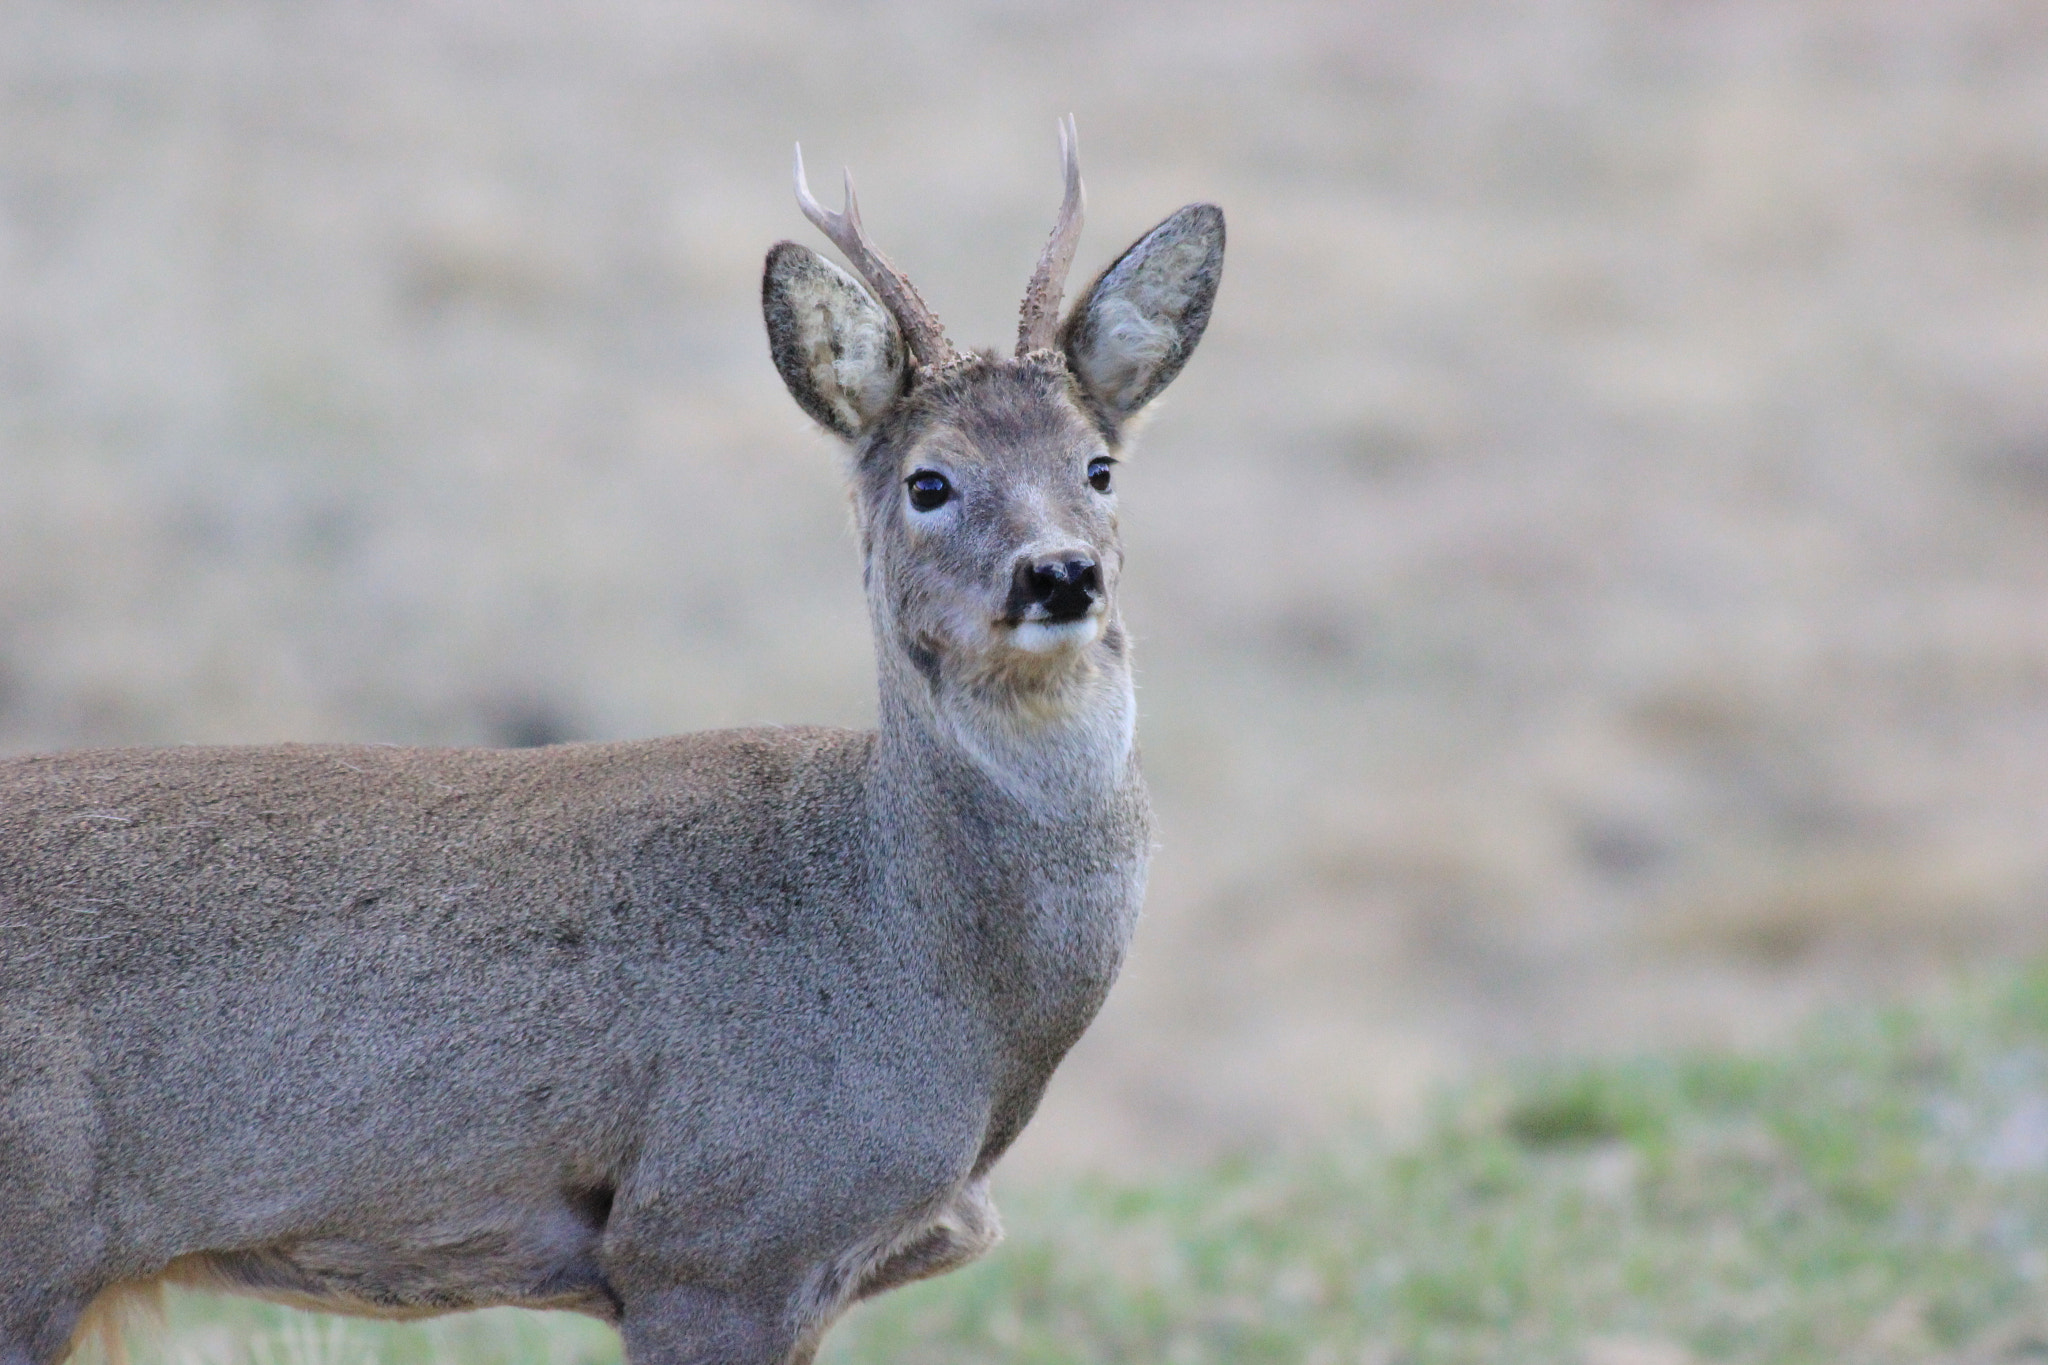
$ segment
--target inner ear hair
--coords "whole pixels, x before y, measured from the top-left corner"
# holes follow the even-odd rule
[[[785,240],[769,251],[763,275],[762,305],[773,361],[792,397],[809,416],[837,434],[852,440],[870,430],[902,392],[905,376],[905,347],[898,324],[858,281],[811,249]]]
[[[1134,243],[1088,287],[1068,317],[1060,340],[1071,370],[1091,398],[1120,423],[1153,399],[1180,372],[1205,330],[1220,281],[1225,243],[1223,212],[1215,205],[1198,203],[1184,206]]]

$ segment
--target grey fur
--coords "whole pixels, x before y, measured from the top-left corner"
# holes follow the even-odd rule
[[[970,1260],[1000,1235],[985,1181],[1115,978],[1142,896],[1150,822],[1134,749],[1115,504],[1086,474],[1113,438],[1066,356],[975,357],[904,383],[902,345],[851,279],[787,243],[770,256],[763,302],[777,365],[805,411],[858,440],[854,490],[879,660],[879,730],[768,729],[522,751],[307,746],[112,750],[0,762],[0,1365],[55,1365],[83,1328],[141,1285],[191,1283],[394,1318],[503,1303],[575,1309],[618,1323],[634,1365],[800,1362],[850,1301]],[[1087,553],[1102,569],[1099,612],[1050,626],[999,619],[1022,556]],[[942,468],[957,494],[936,514],[908,507],[904,478]],[[1170,318],[1183,356],[1201,329],[1185,306]],[[1084,317],[1069,335],[1112,346]]]

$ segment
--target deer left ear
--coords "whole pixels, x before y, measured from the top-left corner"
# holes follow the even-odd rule
[[[1178,374],[1205,331],[1220,280],[1225,246],[1224,216],[1214,204],[1191,204],[1179,210],[1139,240],[1099,276],[1076,303],[1064,326],[1061,340],[1070,368],[1085,390],[1118,424],[1148,403]]]

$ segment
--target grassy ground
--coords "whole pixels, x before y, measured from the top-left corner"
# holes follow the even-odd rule
[[[961,1361],[1361,1362],[1572,1361],[1593,1365],[1662,1365],[1686,1361],[1992,1361],[2048,1357],[2048,968],[1916,1008],[1831,1017],[1793,1047],[1760,1056],[1670,1056],[1527,1071],[1448,1098],[1428,1136],[1400,1146],[1358,1136],[1307,1152],[1137,1183],[1082,1183],[1009,1198],[1010,1240],[982,1265],[861,1308],[833,1334],[826,1356],[835,1365]],[[428,1365],[576,1365],[617,1359],[610,1333],[574,1319],[496,1312],[401,1328],[319,1319],[256,1305],[183,1297],[173,1303],[171,1337],[139,1358],[191,1365]]]

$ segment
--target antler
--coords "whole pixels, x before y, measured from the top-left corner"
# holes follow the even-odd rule
[[[1078,133],[1071,113],[1058,126],[1066,187],[1059,219],[1043,251],[1021,307],[1017,356],[1054,346],[1061,296],[1078,244],[1083,219],[1084,195],[1078,164]]]
[[[837,215],[824,210],[808,190],[800,144],[796,148],[794,175],[796,195],[801,210],[842,252],[898,322],[918,366],[939,367],[958,357],[938,320],[909,281],[880,254],[862,228],[850,169],[845,174],[845,209]]]

